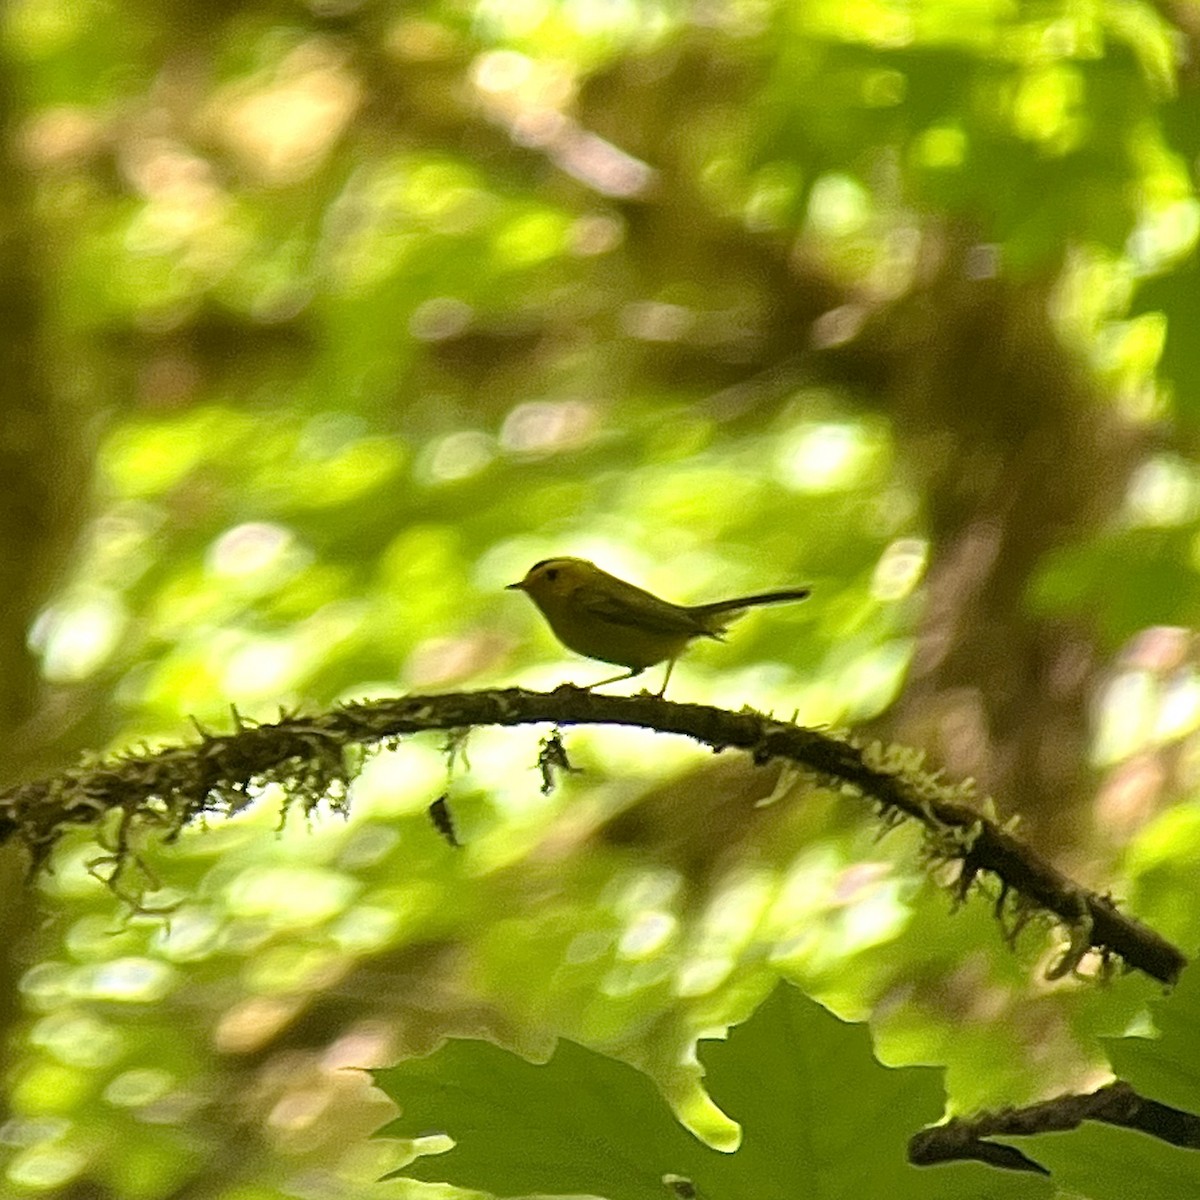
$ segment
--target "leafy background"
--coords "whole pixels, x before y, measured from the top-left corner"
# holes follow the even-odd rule
[[[698,648],[672,678],[675,697],[756,707],[917,747],[953,778],[973,777],[1054,861],[1194,950],[1200,702],[1195,636],[1200,507],[1197,282],[1200,12],[1191,0],[1028,4],[534,0],[402,4],[388,0],[173,4],[13,0],[3,9],[0,490],[0,774],[9,781],[56,770],[85,752],[177,738],[200,723],[397,691],[592,680],[597,666],[566,657],[507,583],[547,554],[580,553],[679,601],[806,581],[807,604],[748,615],[726,645]],[[133,916],[88,869],[106,850],[81,834],[30,884],[19,851],[5,850],[0,1015],[7,1037],[0,1169],[13,1196],[124,1199],[415,1196],[424,1185],[378,1179],[406,1161],[404,1142],[366,1138],[396,1112],[366,1074],[468,1033],[543,1059],[561,1036],[646,1070],[688,1126],[728,1149],[737,1131],[701,1088],[694,1041],[747,1018],[783,975],[845,1019],[869,1019],[875,1052],[891,1066],[942,1065],[950,1111],[1020,1103],[1103,1082],[1116,1035],[1155,1029],[1148,982],[1045,981],[1054,939],[1031,929],[1010,952],[981,899],[954,913],[921,867],[912,830],[880,831],[846,800],[810,787],[776,778],[650,735],[610,729],[569,735],[579,774],[540,794],[534,733],[477,733],[450,776],[440,743],[419,738],[367,761],[346,818],[320,813],[279,824],[279,796],[144,853],[143,900],[173,912]],[[446,787],[465,848],[440,841],[424,810]]]

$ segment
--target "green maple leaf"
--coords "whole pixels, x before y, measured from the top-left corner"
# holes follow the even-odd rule
[[[1180,982],[1167,997],[1150,1003],[1158,1033],[1156,1037],[1105,1038],[1104,1042],[1115,1072],[1144,1096],[1186,1111],[1200,1112],[1200,975],[1193,970],[1184,973]]]
[[[1085,1196],[1090,1200],[1182,1200],[1200,1195],[1200,1157],[1195,1150],[1172,1146],[1141,1132],[1093,1123],[1088,1123],[1069,1133],[1042,1134],[1032,1143],[1025,1138],[1021,1149],[1049,1168],[1067,1196]],[[1016,1145],[1015,1139],[1002,1139]]]
[[[1049,1196],[1045,1179],[1008,1175],[970,1163],[918,1170],[904,1158],[908,1136],[943,1112],[942,1071],[929,1068],[886,1069],[875,1060],[865,1028],[844,1023],[788,985],[781,985],[747,1022],[731,1030],[727,1040],[701,1042],[698,1052],[713,1099],[743,1125],[742,1146],[732,1155],[716,1151],[682,1128],[649,1078],[629,1066],[563,1039],[545,1064],[533,1064],[482,1040],[451,1040],[430,1056],[375,1073],[376,1082],[404,1111],[379,1134],[407,1138],[442,1132],[456,1139],[452,1150],[418,1158],[394,1174],[486,1191],[500,1196],[589,1194],[615,1200],[665,1200],[672,1195],[710,1200],[794,1200],[875,1197],[921,1200]]]

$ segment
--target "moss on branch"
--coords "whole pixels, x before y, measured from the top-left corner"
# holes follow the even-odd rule
[[[344,705],[316,715],[282,715],[276,723],[252,725],[234,714],[233,729],[225,734],[202,730],[194,743],[88,762],[50,778],[22,784],[0,793],[0,841],[19,839],[41,863],[63,832],[119,813],[123,831],[139,822],[173,836],[205,813],[233,813],[249,803],[259,787],[274,782],[307,811],[325,801],[341,809],[365,748],[392,745],[411,734],[486,726],[610,724],[632,726],[688,737],[716,751],[734,749],[749,754],[755,763],[792,763],[860,797],[885,819],[913,818],[924,826],[931,859],[958,865],[953,887],[963,896],[985,874],[999,880],[996,914],[1018,929],[1033,912],[1049,913],[1067,929],[1068,943],[1055,971],[1070,971],[1091,951],[1168,983],[1174,982],[1187,961],[1176,947],[1119,909],[1113,900],[1078,886],[971,801],[969,785],[950,785],[922,769],[916,752],[859,745],[851,738],[798,726],[755,711],[732,712],[705,705],[675,703],[651,695],[609,696],[566,685],[547,693],[516,689],[410,696]]]

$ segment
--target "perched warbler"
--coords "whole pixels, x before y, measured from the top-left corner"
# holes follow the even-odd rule
[[[506,586],[526,593],[541,611],[558,639],[567,647],[587,657],[629,668],[625,673],[589,686],[595,687],[640,675],[646,668],[666,660],[668,666],[659,695],[663,696],[675,662],[693,638],[704,637],[720,640],[729,622],[750,607],[801,600],[810,595],[808,588],[773,591],[692,606],[674,604],[622,580],[581,558],[563,557],[538,561],[521,581]]]

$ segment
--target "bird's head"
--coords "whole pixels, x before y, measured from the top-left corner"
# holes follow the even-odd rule
[[[540,606],[567,595],[578,585],[597,573],[597,568],[586,560],[569,557],[561,557],[543,560],[533,565],[521,581],[507,585],[507,589],[524,591]]]

